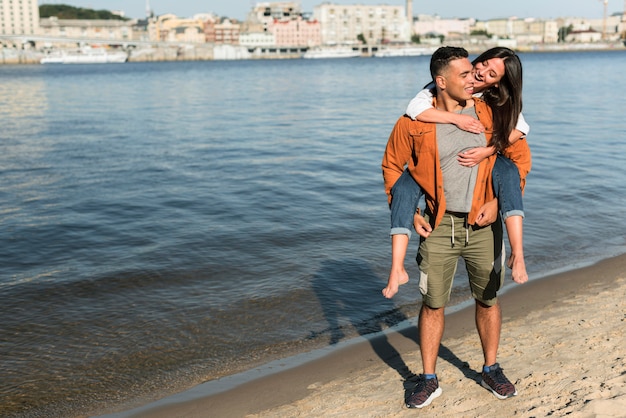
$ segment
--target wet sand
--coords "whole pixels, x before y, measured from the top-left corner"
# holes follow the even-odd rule
[[[561,416],[578,417],[625,417],[626,402],[626,254],[590,266],[546,277],[515,287],[501,295],[503,326],[498,360],[511,381],[516,385],[518,396],[501,401],[480,386],[479,370],[482,366],[482,354],[474,323],[473,306],[448,315],[437,370],[443,394],[418,413],[441,417],[521,416],[526,417]],[[418,412],[404,407],[405,392],[410,386],[410,376],[422,372],[416,327],[411,325],[389,331],[369,340],[364,339],[333,351],[321,358],[243,384],[221,393],[185,401],[184,394],[170,398],[171,402],[148,405],[127,416],[144,417],[398,417]]]

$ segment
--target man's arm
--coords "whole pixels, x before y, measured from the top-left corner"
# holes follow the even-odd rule
[[[491,224],[497,220],[498,210],[498,199],[494,199],[489,202],[485,203],[480,209],[476,218],[476,224],[482,227]]]

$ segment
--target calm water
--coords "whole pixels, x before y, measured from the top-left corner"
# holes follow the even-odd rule
[[[0,416],[64,417],[99,414],[148,402],[203,382],[254,367],[280,357],[325,346],[380,329],[415,315],[419,307],[416,280],[411,281],[392,302],[381,297],[389,266],[388,212],[379,165],[390,129],[418,88],[427,82],[429,57],[418,58],[126,64],[120,65],[0,67],[0,203]],[[521,55],[525,70],[524,113],[531,126],[530,142],[534,158],[525,198],[527,216],[525,226],[527,264],[532,278],[626,252],[626,224],[618,213],[626,204],[623,186],[626,175],[626,77],[626,51]],[[455,284],[455,304],[468,296],[463,280]],[[412,277],[418,277],[412,254],[406,262]]]

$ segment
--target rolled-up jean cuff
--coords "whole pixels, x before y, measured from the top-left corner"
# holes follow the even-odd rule
[[[392,227],[390,231],[390,235],[408,235],[409,240],[410,240],[412,232],[409,229],[401,227]]]
[[[503,214],[502,215],[503,220],[506,220],[508,217],[513,216],[521,216],[522,218],[526,217],[524,216],[524,212],[520,210],[511,210],[513,211],[509,211]]]

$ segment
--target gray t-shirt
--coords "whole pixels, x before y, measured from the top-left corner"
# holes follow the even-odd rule
[[[461,166],[457,160],[459,153],[473,148],[486,146],[486,138],[484,134],[475,134],[462,130],[451,124],[436,124],[438,149],[443,176],[444,192],[446,200],[446,210],[456,212],[467,213],[471,210],[473,194],[479,166],[470,167]],[[460,113],[477,118],[475,107],[464,108]]]

